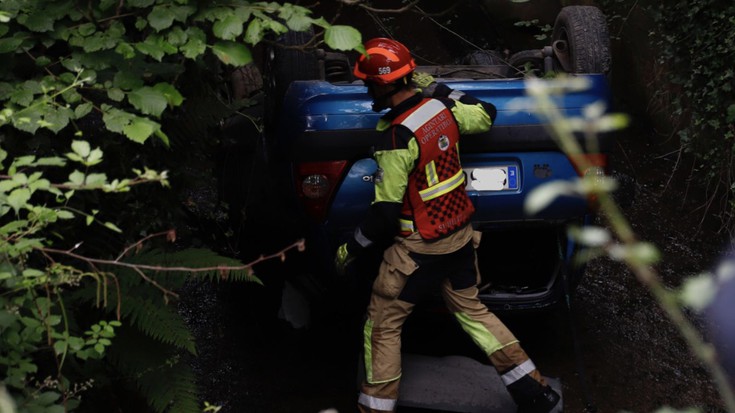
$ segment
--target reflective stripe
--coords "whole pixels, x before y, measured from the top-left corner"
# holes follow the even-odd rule
[[[365,248],[369,247],[374,243],[364,235],[359,227],[355,230],[354,235],[354,237],[357,243],[361,246]]]
[[[419,192],[421,199],[425,202],[439,197],[445,194],[450,192],[458,187],[463,184],[465,179],[463,170],[460,169],[460,171],[452,177],[436,185],[423,190]]]
[[[426,173],[428,186],[433,186],[438,184],[439,183],[438,174],[437,176],[436,166],[434,161],[432,161],[426,165],[425,170],[426,168]]]
[[[358,401],[359,404],[367,407],[374,410],[387,411],[393,411],[395,408],[397,403],[397,399],[385,399],[367,395],[363,393],[360,393]]]
[[[502,375],[501,378],[504,384],[508,386],[514,383],[519,380],[526,375],[527,375],[537,369],[533,362],[529,359],[520,365],[516,367],[512,370]]]
[[[413,221],[409,220],[399,219],[400,227],[400,232],[408,232],[412,233],[415,232],[415,227]]]
[[[446,109],[446,107],[441,101],[432,99],[409,115],[401,124],[405,126],[414,132],[428,121],[436,116],[442,111]]]
[[[367,50],[366,53],[368,56],[372,54],[378,54],[383,56],[392,61],[397,62],[400,60],[398,56],[394,53],[390,51],[380,47],[375,47]],[[367,57],[362,57],[364,58],[360,60],[367,59]]]
[[[369,319],[365,321],[363,333],[364,358],[364,362],[366,377],[366,382],[371,383],[373,379],[372,362],[372,339],[373,321]]]
[[[465,93],[457,90],[453,90],[448,96],[450,98],[456,101],[460,100],[461,97],[465,95]]]

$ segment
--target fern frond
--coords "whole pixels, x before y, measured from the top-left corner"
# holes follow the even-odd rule
[[[167,412],[176,413],[201,413],[198,404],[196,377],[188,362],[188,358],[178,353],[174,348],[153,340],[133,328],[123,328],[110,349],[109,357],[118,370],[126,377],[132,380],[154,410],[159,413]]]
[[[128,296],[123,304],[122,311],[124,319],[130,319],[130,323],[147,336],[157,341],[183,349],[194,355],[196,354],[195,340],[181,316],[176,311],[175,307],[162,305],[137,297]]]

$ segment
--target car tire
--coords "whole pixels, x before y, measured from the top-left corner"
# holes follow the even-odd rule
[[[488,66],[497,65],[503,65],[504,63],[502,58],[496,53],[492,51],[486,50],[477,50],[463,57],[462,61],[462,65]]]
[[[611,60],[609,36],[605,16],[596,6],[568,6],[563,8],[556,18],[552,35],[552,43],[561,40],[566,42],[569,64],[568,71],[572,73],[609,73],[611,66]]]
[[[524,50],[514,54],[509,58],[508,63],[512,68],[515,75],[519,75],[532,74],[538,77],[543,76],[544,66],[544,57],[541,50]]]

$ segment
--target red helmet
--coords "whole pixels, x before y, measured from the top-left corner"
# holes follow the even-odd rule
[[[360,56],[354,69],[354,76],[360,79],[384,85],[390,84],[410,74],[415,69],[416,65],[409,51],[404,45],[397,41],[385,38],[377,38],[369,40],[365,43],[366,55]]]

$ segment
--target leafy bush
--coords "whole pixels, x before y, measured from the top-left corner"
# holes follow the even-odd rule
[[[673,102],[672,118],[684,117],[689,120],[679,133],[683,149],[695,155],[698,165],[697,180],[701,182],[717,182],[711,189],[731,197],[735,188],[733,177],[735,166],[732,154],[735,149],[735,99],[732,91],[735,86],[735,69],[732,64],[735,53],[735,33],[732,29],[735,22],[735,4],[713,0],[688,0],[650,8],[658,29],[650,33],[660,53],[660,62],[671,65],[670,80],[683,91]]]
[[[200,164],[213,144],[207,129],[240,108],[220,92],[230,71],[253,61],[253,47],[269,36],[319,27],[328,46],[342,51],[362,47],[359,33],[349,27],[332,25],[299,6],[266,2],[174,0],[103,0],[95,2],[76,0],[5,0],[0,3],[0,263],[0,375],[0,406],[8,406],[6,387],[20,412],[55,412],[76,410],[83,392],[134,379],[155,411],[199,412],[193,376],[186,363],[186,354],[195,354],[194,342],[170,301],[177,298],[176,291],[192,273],[208,279],[256,280],[247,264],[200,249],[182,249],[182,243],[152,246],[161,237],[176,242],[176,231],[168,229],[186,222],[180,199],[149,183],[172,184],[177,192],[204,168]]]
[[[735,93],[735,69],[732,64],[735,53],[735,33],[732,29],[735,19],[735,4],[713,0],[684,0],[667,3],[650,1],[616,0],[601,0],[602,4],[611,20],[611,25],[621,26],[612,31],[625,35],[627,19],[635,12],[642,12],[651,19],[649,34],[653,52],[650,58],[655,60],[655,67],[664,68],[661,73],[648,87],[654,99],[661,98],[658,106],[678,133],[682,151],[691,155],[695,163],[692,178],[696,180],[698,186],[706,189],[710,200],[704,210],[708,212],[714,209],[723,214],[725,225],[735,216],[735,205],[732,201],[735,188],[735,166],[732,154],[735,147]]]

